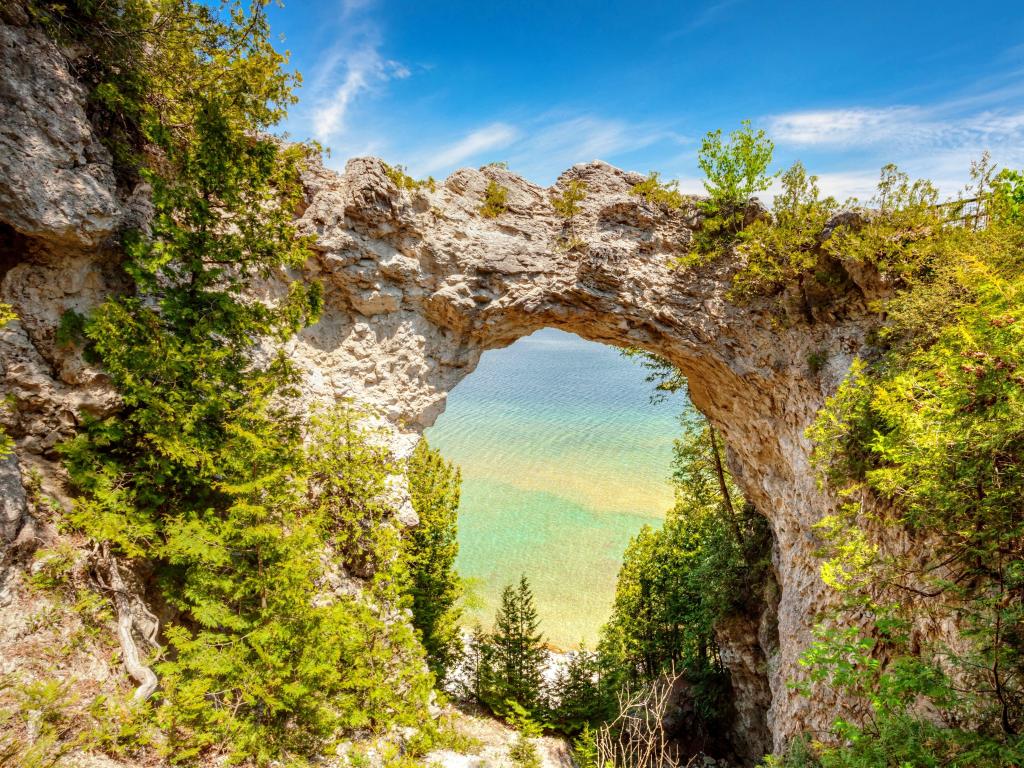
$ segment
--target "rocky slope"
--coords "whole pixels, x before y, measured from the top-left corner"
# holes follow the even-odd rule
[[[497,166],[458,171],[434,189],[400,190],[377,159],[351,159],[341,174],[316,166],[305,175],[306,201],[299,228],[316,237],[316,257],[305,272],[325,285],[326,307],[322,320],[291,342],[289,352],[305,371],[308,400],[351,398],[370,404],[393,426],[395,452],[404,455],[444,408],[446,393],[473,370],[482,354],[549,325],[610,345],[639,347],[665,357],[687,374],[694,404],[720,429],[728,444],[730,464],[745,492],[772,524],[778,602],[765,608],[760,622],[724,628],[720,635],[739,699],[738,743],[750,754],[777,746],[797,730],[825,728],[838,704],[825,695],[799,699],[785,684],[802,674],[796,660],[809,641],[815,616],[830,600],[818,575],[813,524],[836,503],[814,481],[805,429],[864,344],[870,322],[863,299],[877,289],[870,276],[851,272],[843,297],[797,296],[798,315],[786,321],[766,305],[737,306],[725,297],[738,264],[726,261],[688,270],[672,269],[670,260],[686,251],[700,220],[694,205],[675,211],[653,207],[629,192],[641,177],[598,162],[573,167],[550,189],[541,188]],[[61,503],[61,474],[52,449],[73,431],[83,415],[109,413],[118,405],[102,374],[55,340],[55,331],[65,310],[85,311],[118,286],[115,243],[119,230],[144,216],[145,190],[117,191],[107,156],[86,117],[84,92],[70,74],[64,57],[44,36],[7,19],[0,27],[0,300],[12,304],[20,319],[0,331],[0,383],[15,405],[2,419],[17,442],[17,455],[2,464],[4,565],[10,571],[20,551],[54,535],[24,492],[30,473],[38,475],[44,492]],[[557,216],[549,199],[574,178],[588,185],[581,212],[570,222]],[[478,215],[486,187],[492,180],[508,189],[508,211],[490,220]],[[396,477],[395,491],[408,523],[415,519]],[[273,295],[273,283],[252,288],[257,295]]]

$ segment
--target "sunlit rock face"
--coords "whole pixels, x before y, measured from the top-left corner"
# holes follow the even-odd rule
[[[433,190],[399,191],[377,159],[354,159],[341,174],[313,166],[305,175],[307,198],[298,227],[316,238],[316,255],[305,271],[325,286],[326,309],[321,320],[289,343],[290,354],[305,371],[309,401],[351,398],[374,406],[394,430],[396,453],[405,454],[444,408],[446,393],[474,369],[482,353],[550,325],[608,345],[641,347],[669,359],[689,377],[692,402],[718,426],[729,445],[730,464],[746,494],[771,523],[778,590],[777,623],[755,622],[742,638],[731,630],[721,635],[748,731],[751,750],[806,728],[825,729],[837,705],[825,691],[809,699],[798,698],[784,683],[802,675],[796,659],[811,639],[811,624],[830,599],[818,575],[812,524],[836,504],[815,482],[805,430],[864,342],[869,322],[856,288],[840,302],[805,299],[800,319],[781,319],[767,304],[737,305],[726,298],[737,259],[723,259],[699,269],[673,270],[671,260],[687,251],[699,218],[695,204],[671,211],[651,206],[629,192],[641,177],[598,162],[573,167],[549,191],[496,166],[458,171]],[[115,249],[103,249],[139,206],[116,189],[108,161],[85,118],[85,95],[50,42],[23,27],[0,24],[0,120],[0,299],[13,305],[21,320],[0,331],[0,395],[13,394],[17,406],[2,419],[18,444],[18,466],[3,476],[7,488],[31,468],[39,468],[47,494],[59,497],[61,476],[53,449],[87,414],[108,414],[118,405],[101,372],[87,365],[73,348],[58,347],[54,330],[65,310],[86,311],[118,286]],[[571,223],[557,216],[549,201],[572,178],[587,184],[587,197]],[[490,179],[508,188],[508,211],[490,220],[478,214]],[[4,509],[4,539],[17,539],[25,505],[13,490]],[[256,295],[274,294],[276,285],[259,285]],[[814,375],[807,359],[828,360]]]

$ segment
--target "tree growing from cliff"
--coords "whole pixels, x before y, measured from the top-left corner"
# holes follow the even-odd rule
[[[698,156],[698,164],[705,174],[704,187],[710,197],[699,205],[705,217],[695,238],[697,257],[684,257],[683,264],[698,263],[713,256],[734,241],[744,225],[747,205],[750,198],[769,187],[774,176],[768,173],[775,146],[763,130],[754,131],[749,121],[743,121],[740,128],[729,134],[728,140],[724,140],[721,129],[706,133],[702,141]]]
[[[894,728],[906,718],[915,698],[925,695],[990,740],[969,745],[967,733],[952,730],[940,741],[951,754],[970,754],[986,742],[993,755],[1013,744],[1024,750],[1019,734],[1024,728],[1024,526],[1024,335],[1021,328],[1024,227],[1000,198],[1001,190],[983,187],[980,196],[989,216],[921,231],[912,228],[925,215],[921,206],[932,197],[929,186],[886,170],[879,193],[888,202],[864,234],[862,253],[896,275],[905,288],[885,304],[890,321],[879,340],[885,353],[869,363],[859,361],[810,429],[822,477],[842,491],[850,503],[819,526],[830,548],[822,576],[845,597],[849,609],[875,619],[871,653],[850,666],[867,684],[860,698],[869,700],[876,721],[850,732],[865,751],[881,721]],[[906,629],[929,603],[955,607],[960,623],[960,649],[913,647]],[[833,683],[852,677],[829,662],[836,644],[825,642],[813,649]],[[872,524],[899,532],[899,536],[870,537],[864,531],[860,508],[873,508]],[[930,543],[907,552],[894,544],[904,536]],[[897,660],[880,673],[872,655],[877,652]],[[898,673],[912,665],[922,670],[920,685]],[[977,756],[974,765],[1002,764]],[[852,230],[845,235],[851,241],[862,233]]]
[[[700,722],[707,733],[715,732],[728,713],[728,681],[718,653],[715,625],[730,614],[744,610],[746,598],[755,599],[766,564],[767,529],[764,520],[743,499],[726,467],[723,444],[711,425],[695,411],[683,416],[683,435],[675,444],[674,477],[676,503],[659,531],[646,526],[628,545],[619,574],[611,617],[603,629],[599,652],[605,688],[613,691],[624,686],[650,683],[674,670],[687,679]]]
[[[731,132],[727,141],[723,141],[723,135],[720,129],[709,132],[703,137],[698,156],[698,164],[705,175],[703,184],[709,196],[706,207],[709,212],[717,214],[726,214],[742,208],[752,196],[768,188],[773,177],[767,172],[773,156],[774,145],[763,130],[754,131],[749,120],[744,120],[739,129]]]
[[[454,567],[458,552],[457,524],[461,479],[459,469],[447,461],[422,438],[409,460],[407,469],[412,502],[420,524],[409,532],[407,544],[410,566],[413,624],[420,634],[431,669],[442,684],[461,654],[460,616],[459,601],[462,591],[461,581]]]

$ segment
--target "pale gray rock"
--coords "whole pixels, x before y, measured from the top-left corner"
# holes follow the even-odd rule
[[[822,729],[829,724],[837,704],[824,693],[809,704],[785,685],[804,674],[796,660],[811,640],[815,617],[832,599],[819,577],[813,526],[837,501],[819,488],[810,465],[811,444],[804,434],[827,395],[838,384],[873,321],[858,290],[829,307],[830,323],[783,324],[768,303],[737,306],[726,297],[739,261],[727,258],[699,269],[679,270],[671,262],[687,249],[700,219],[694,201],[677,212],[651,205],[629,193],[640,177],[596,161],[569,169],[549,191],[494,166],[457,171],[435,190],[399,191],[386,176],[381,160],[361,158],[350,161],[339,177],[317,167],[307,173],[308,204],[298,226],[318,238],[317,255],[307,272],[324,283],[327,308],[323,322],[301,333],[290,352],[305,368],[310,398],[349,398],[375,406],[395,427],[397,452],[410,451],[418,434],[442,413],[447,393],[475,368],[483,351],[504,346],[543,327],[554,327],[618,347],[640,347],[670,360],[688,376],[693,403],[720,429],[729,446],[729,461],[746,493],[772,524],[780,592],[771,632],[759,631],[758,621],[722,631],[723,655],[735,676],[742,719],[750,734],[750,753],[805,728]],[[558,217],[548,201],[570,178],[586,182],[588,195],[572,224]],[[510,210],[492,220],[477,215],[490,179],[509,188]],[[807,359],[814,353],[826,354],[825,374],[811,375]],[[563,245],[571,233],[585,244],[570,251]]]
[[[27,499],[24,487],[22,483],[17,457],[12,453],[0,458],[0,538],[5,545],[15,541],[28,514]]]
[[[22,233],[56,243],[94,247],[114,232],[121,215],[121,205],[116,195],[110,155],[95,136],[85,113],[86,91],[71,75],[58,48],[37,29],[0,25],[0,155],[3,159],[3,171],[0,175],[0,205],[4,221]]]

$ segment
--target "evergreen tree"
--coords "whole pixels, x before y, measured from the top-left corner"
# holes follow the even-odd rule
[[[122,266],[133,285],[126,293],[108,298],[77,325],[87,354],[105,369],[124,403],[114,416],[86,422],[80,434],[61,448],[78,495],[69,521],[97,544],[96,578],[131,560],[143,561],[173,618],[162,627],[169,648],[156,668],[161,684],[155,713],[174,761],[194,763],[217,754],[257,764],[319,754],[345,732],[420,723],[430,689],[415,636],[394,617],[404,604],[404,579],[398,537],[386,503],[386,477],[396,471],[380,438],[360,426],[366,415],[342,409],[309,421],[297,406],[294,368],[276,345],[316,318],[320,305],[320,286],[286,278],[310,256],[308,241],[295,233],[292,216],[302,195],[299,173],[308,149],[282,146],[265,131],[283,116],[294,80],[271,44],[263,4],[226,4],[219,10],[185,0],[158,4],[130,3],[133,14],[118,14],[119,3],[100,4],[110,25],[129,25],[101,38],[153,41],[128,50],[98,91],[146,139],[146,161],[136,171],[151,184],[154,217],[147,231],[124,234]],[[364,573],[368,600],[325,590],[334,573]],[[276,302],[253,301],[245,292],[252,279],[273,277],[287,287]],[[54,19],[66,12],[62,4],[40,3]]]
[[[458,553],[457,524],[461,479],[459,469],[447,461],[423,439],[416,448],[408,463],[408,476],[413,505],[419,517],[419,525],[408,534],[408,548],[410,568],[413,623],[420,634],[431,669],[440,684],[444,681],[461,653],[461,638],[459,628],[460,611],[458,604],[462,591],[461,583],[455,568],[455,560]]]
[[[543,685],[543,668],[545,660],[544,640],[539,631],[539,621],[531,588],[524,574],[516,587],[509,585],[503,590],[501,606],[496,615],[494,632],[490,639],[493,649],[493,673],[492,690],[486,694],[494,710],[503,710],[506,701],[513,701],[531,713],[540,709]]]
[[[466,688],[465,693],[479,703],[485,705],[489,702],[488,693],[494,688],[494,647],[489,634],[484,631],[480,624],[476,624],[467,645],[462,667],[465,674],[464,680]]]
[[[600,675],[600,666],[597,654],[582,648],[570,655],[568,664],[560,670],[551,690],[552,721],[564,732],[568,734],[576,733],[588,725],[596,723],[610,713],[610,702],[602,690]]]
[[[675,444],[674,481],[677,502],[659,531],[646,526],[628,545],[619,574],[611,617],[603,629],[598,653],[607,698],[619,684],[649,682],[672,669],[684,674],[692,688],[699,716],[710,726],[726,713],[727,681],[718,653],[714,630],[717,621],[732,612],[742,610],[748,597],[756,594],[767,566],[767,525],[751,506],[744,502],[726,467],[723,444],[706,420],[697,413],[683,417],[683,435]]]

